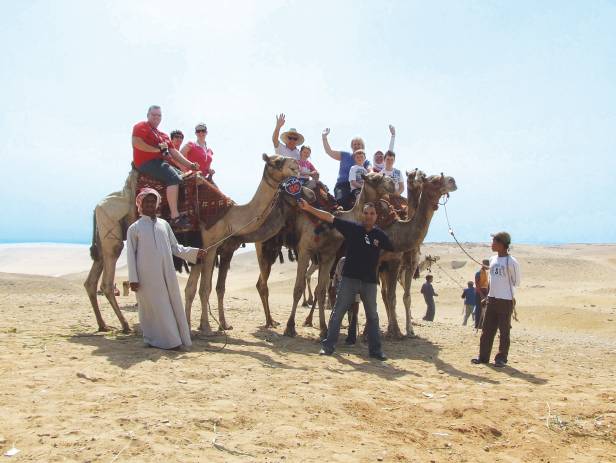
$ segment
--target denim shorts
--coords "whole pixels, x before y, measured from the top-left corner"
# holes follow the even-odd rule
[[[143,164],[136,169],[140,172],[146,174],[162,182],[166,185],[178,185],[181,183],[182,179],[178,170],[171,166],[169,163],[162,159],[153,159]]]

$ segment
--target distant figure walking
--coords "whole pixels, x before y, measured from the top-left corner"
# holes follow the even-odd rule
[[[434,289],[432,285],[433,277],[432,275],[426,275],[426,282],[422,285],[421,292],[422,293],[427,306],[426,313],[422,320],[429,321],[433,321],[435,314],[435,304],[434,297],[439,295],[434,291]]]
[[[464,316],[462,325],[466,327],[468,319],[471,315],[475,306],[476,299],[476,295],[474,285],[472,281],[467,282],[467,288],[463,290],[461,297],[464,301]]]
[[[473,314],[475,330],[481,328],[482,304],[482,300],[487,299],[489,288],[489,276],[488,278],[489,263],[489,259],[483,259],[482,266],[479,271],[476,272],[475,277],[475,293],[476,291],[475,308]]]
[[[511,319],[515,304],[514,293],[514,287],[520,286],[520,268],[516,259],[508,253],[512,237],[506,232],[501,232],[493,235],[492,248],[498,254],[490,258],[489,265],[490,278],[489,285],[488,301],[482,328],[479,357],[470,360],[475,364],[489,363],[489,361],[495,335],[498,329],[500,339],[498,352],[495,357],[495,367],[504,367],[508,360],[508,353],[510,345],[510,339]]]

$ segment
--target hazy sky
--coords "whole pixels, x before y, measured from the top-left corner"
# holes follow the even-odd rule
[[[195,123],[205,120],[209,129],[208,142],[215,152],[216,183],[237,202],[247,201],[256,188],[263,165],[260,153],[273,151],[271,137],[277,111],[287,113],[287,127],[297,127],[313,148],[312,161],[332,188],[338,165],[323,152],[320,135],[323,127],[331,127],[330,142],[335,149],[347,149],[354,134],[364,136],[369,154],[388,145],[388,123],[397,126],[397,167],[454,175],[460,189],[451,196],[447,209],[460,240],[488,241],[490,232],[507,228],[518,242],[616,242],[616,222],[613,202],[616,144],[616,5],[615,1],[539,2],[454,1],[448,2],[370,1],[228,1],[162,2],[133,0],[112,2],[50,1],[4,2],[0,24],[0,93],[1,97],[0,132],[4,136],[0,241],[48,241],[87,242],[91,235],[91,212],[98,199],[123,185],[132,157],[130,141],[132,125],[144,119],[148,105],[162,105],[164,132],[180,127],[191,139]],[[442,209],[434,219],[427,240],[449,241]]]

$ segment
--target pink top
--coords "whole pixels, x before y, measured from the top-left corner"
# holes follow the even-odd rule
[[[199,170],[206,176],[209,172],[213,157],[213,152],[209,147],[204,148],[197,144],[193,142],[189,142],[186,157],[189,161],[198,163],[200,167]]]
[[[299,177],[302,178],[310,178],[309,173],[312,172],[316,171],[316,168],[307,160],[301,160],[301,159],[297,162],[299,163],[300,173]]]

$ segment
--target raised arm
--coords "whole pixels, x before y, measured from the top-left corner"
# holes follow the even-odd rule
[[[280,143],[279,139],[280,131],[285,122],[285,115],[286,114],[282,113],[276,117],[276,123],[274,131],[272,136],[272,140],[274,147],[275,148],[279,148],[278,147]]]
[[[323,130],[322,135],[322,140],[325,152],[332,158],[335,160],[340,161],[341,159],[341,152],[339,151],[333,150],[330,146],[327,138],[330,132],[330,128],[327,128]]]
[[[298,204],[299,208],[307,212],[316,217],[320,220],[325,221],[323,222],[333,223],[334,219],[334,216],[328,212],[317,209],[308,204],[304,199],[299,199]]]
[[[390,151],[394,151],[395,137],[395,128],[394,126],[390,124],[389,126],[389,130],[391,135],[389,145],[389,149]]]

